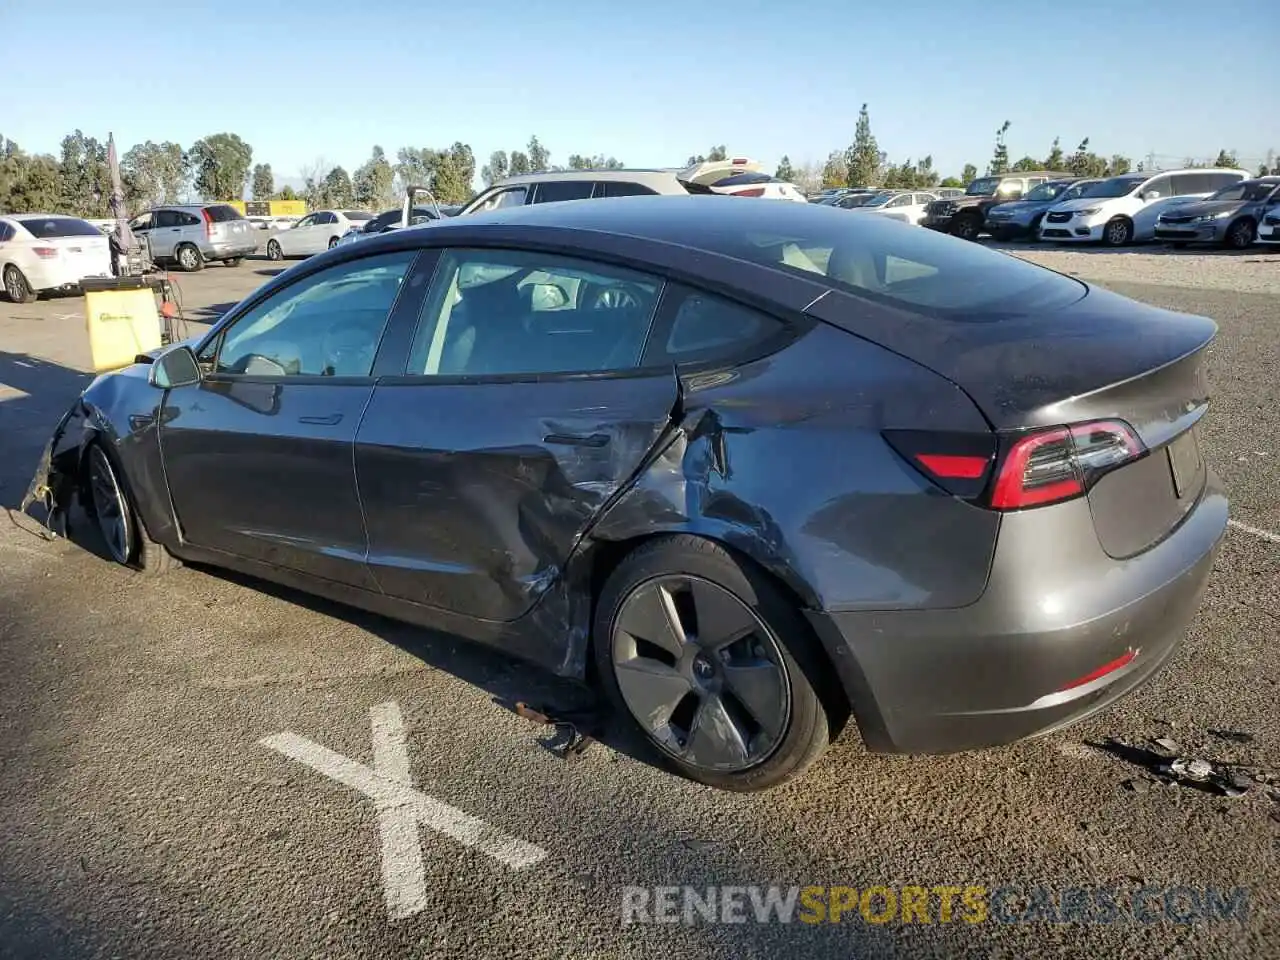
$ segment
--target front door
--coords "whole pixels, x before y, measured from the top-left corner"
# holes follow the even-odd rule
[[[199,353],[207,374],[201,383],[170,392],[160,443],[174,508],[184,538],[192,544],[358,586],[372,587],[364,561],[367,545],[353,465],[353,446],[360,420],[373,391],[373,365],[382,335],[414,255],[412,251],[361,258],[311,274],[253,304],[223,325]]]
[[[651,276],[558,255],[516,251],[451,250],[442,255],[424,305],[405,375],[379,380],[356,439],[356,468],[369,531],[369,568],[386,594],[477,618],[507,622],[520,616],[551,586],[589,523],[602,507],[634,475],[667,426],[679,391],[670,367],[644,372],[638,365],[663,283]]]

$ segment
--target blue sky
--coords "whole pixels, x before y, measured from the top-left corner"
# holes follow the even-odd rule
[[[535,132],[559,163],[571,153],[611,154],[633,166],[676,165],[718,143],[772,165],[785,152],[796,162],[818,162],[851,141],[860,103],[869,103],[873,131],[892,161],[931,153],[943,175],[989,160],[996,128],[1008,118],[1010,156],[1044,156],[1056,134],[1068,152],[1086,135],[1095,151],[1140,159],[1153,151],[1165,166],[1227,148],[1256,164],[1280,139],[1272,95],[1280,88],[1280,13],[1275,0],[1137,3],[1079,0],[1043,14],[1049,4],[920,1],[863,8],[850,2],[618,3],[557,0],[444,3],[439,0],[220,0],[216,3],[66,1],[6,3],[0,21],[6,56],[6,101],[0,131],[28,150],[56,152],[61,136],[77,127],[104,140],[113,130],[122,150],[141,139],[191,141],[219,130],[240,133],[283,182],[320,158],[355,169],[374,145],[443,147],[457,140],[471,144],[480,166],[492,150],[521,148]],[[111,51],[118,48],[125,68],[114,67]]]

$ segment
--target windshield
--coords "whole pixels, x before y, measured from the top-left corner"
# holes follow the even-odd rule
[[[82,236],[101,237],[102,233],[99,229],[86,221],[78,218],[56,216],[36,219],[23,219],[19,221],[24,229],[37,238],[42,239]]]
[[[1244,201],[1251,202],[1265,200],[1280,185],[1276,182],[1256,181],[1245,181],[1228,186],[1220,190],[1209,197],[1209,201]]]
[[[365,211],[344,211],[343,214],[348,221],[366,221],[373,218],[373,214]]]
[[[971,196],[993,196],[996,192],[998,186],[1000,182],[999,178],[992,177],[975,180],[966,187],[965,194]]]
[[[869,195],[864,203],[860,205],[871,207],[876,207],[884,205],[896,196],[895,194],[877,194],[875,195]]]
[[[1023,199],[1030,201],[1049,201],[1056,200],[1068,190],[1069,184],[1058,182],[1042,183],[1029,192]]]
[[[1144,183],[1146,178],[1140,177],[1115,177],[1100,181],[1087,188],[1081,195],[1082,198],[1115,198],[1128,195]]]

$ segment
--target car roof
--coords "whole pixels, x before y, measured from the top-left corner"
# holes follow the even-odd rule
[[[1054,178],[1055,180],[1070,179],[1074,176],[1069,172],[1046,170],[1031,170],[1029,171],[1009,171],[999,174],[990,174],[978,176],[973,180],[1018,178],[1037,176]]]
[[[646,168],[630,168],[626,169],[589,169],[558,171],[548,171],[510,176],[494,185],[504,185],[548,181],[572,181],[586,179],[598,181],[626,181],[633,182],[639,179],[675,179],[680,171],[676,169]]]
[[[54,218],[78,220],[85,219],[74,215],[55,213],[15,213],[5,215],[8,219],[12,219],[20,222],[30,220],[40,220]]]

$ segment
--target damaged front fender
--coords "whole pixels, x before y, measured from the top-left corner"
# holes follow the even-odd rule
[[[78,431],[68,429],[74,421],[83,418],[85,408],[81,396],[61,417],[39,458],[34,474],[18,509],[19,513],[28,515],[32,506],[39,504],[46,511],[43,519],[46,539],[52,539],[66,535],[68,511],[74,499],[78,475],[79,454]]]

